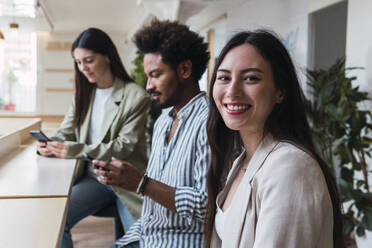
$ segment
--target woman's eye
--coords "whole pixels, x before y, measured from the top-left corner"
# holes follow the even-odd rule
[[[260,79],[258,77],[254,76],[247,76],[243,78],[245,79],[243,80],[251,82],[252,81],[257,81]]]
[[[228,76],[220,75],[222,76],[217,76],[217,80],[222,81],[228,81],[230,78]]]

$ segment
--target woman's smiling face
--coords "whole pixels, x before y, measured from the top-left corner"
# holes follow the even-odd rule
[[[256,50],[252,45],[246,43],[239,46],[232,48],[226,55],[218,68],[215,82],[213,88],[213,98],[220,113],[227,127],[233,130],[254,132],[263,131],[265,123],[274,106],[282,101],[283,97],[280,90],[276,89],[273,77],[273,73],[270,65]]]

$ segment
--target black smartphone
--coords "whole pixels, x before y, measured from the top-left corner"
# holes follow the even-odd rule
[[[29,132],[31,136],[35,138],[37,140],[41,142],[45,142],[52,141],[40,130],[30,130]]]
[[[92,164],[92,162],[94,159],[86,153],[85,152],[82,154],[84,159]],[[101,168],[102,169],[105,171],[109,171],[110,170],[104,167],[94,165],[93,167],[97,169]]]

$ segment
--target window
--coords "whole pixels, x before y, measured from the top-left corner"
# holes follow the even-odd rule
[[[5,40],[0,41],[0,111],[32,112],[36,112],[36,33],[32,32],[23,32],[16,30],[18,31],[12,31],[4,32]]]

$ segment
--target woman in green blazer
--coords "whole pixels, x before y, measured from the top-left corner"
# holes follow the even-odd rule
[[[71,52],[75,63],[75,98],[62,123],[56,134],[50,138],[54,141],[46,143],[38,142],[38,152],[44,156],[53,156],[61,158],[79,158],[76,169],[74,184],[72,188],[62,243],[62,247],[73,247],[70,230],[78,221],[112,204],[116,203],[124,229],[127,230],[136,218],[140,216],[142,199],[135,194],[124,190],[115,189],[99,183],[90,163],[82,159],[87,155],[93,159],[109,160],[113,157],[129,161],[144,172],[147,161],[147,149],[145,133],[145,123],[150,104],[150,99],[147,93],[129,77],[121,61],[116,48],[109,36],[99,29],[89,28],[80,34],[73,44]]]

